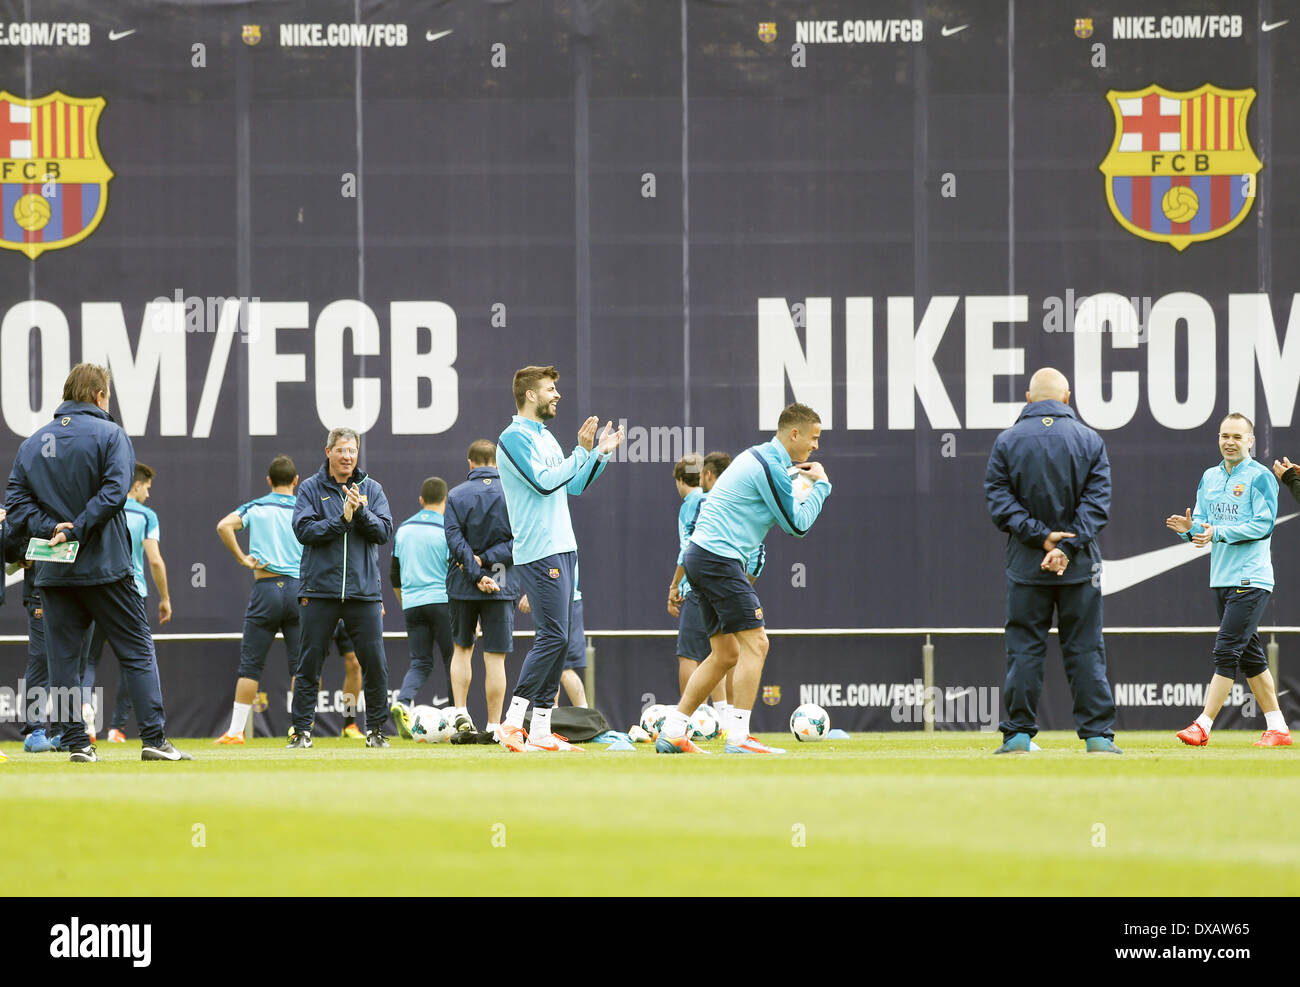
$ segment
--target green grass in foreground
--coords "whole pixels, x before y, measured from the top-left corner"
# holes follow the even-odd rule
[[[411,895],[520,893],[644,895],[718,894],[1227,895],[1293,894],[1300,885],[1300,851],[1286,824],[1300,813],[1300,748],[1254,749],[1258,733],[1216,731],[1208,749],[1181,748],[1170,732],[1122,734],[1125,756],[1087,755],[1072,733],[1040,734],[1041,754],[993,757],[998,735],[965,733],[858,735],[853,741],[798,745],[790,736],[764,735],[790,750],[787,756],[657,756],[647,745],[625,754],[590,745],[582,755],[511,755],[496,747],[425,746],[394,740],[391,750],[367,750],[359,740],[319,739],[312,751],[287,751],[282,740],[257,740],[242,748],[213,747],[209,738],[176,742],[200,759],[188,764],[141,763],[138,742],[99,746],[102,764],[74,765],[58,754],[26,755],[19,744],[0,745],[10,760],[0,764],[0,845],[6,846],[6,887],[25,895],[350,895],[408,890]]]

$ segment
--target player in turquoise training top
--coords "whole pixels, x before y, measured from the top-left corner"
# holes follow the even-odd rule
[[[1267,726],[1256,746],[1292,746],[1290,732],[1279,706],[1276,689],[1257,630],[1274,585],[1271,557],[1271,535],[1276,522],[1278,483],[1269,468],[1249,456],[1255,440],[1252,421],[1237,412],[1223,418],[1217,438],[1222,461],[1204,472],[1197,490],[1195,510],[1167,518],[1166,526],[1199,547],[1211,546],[1210,585],[1215,594],[1221,624],[1212,653],[1215,668],[1202,713],[1176,737],[1188,746],[1207,746],[1213,722],[1230,693],[1238,667],[1244,673]]]

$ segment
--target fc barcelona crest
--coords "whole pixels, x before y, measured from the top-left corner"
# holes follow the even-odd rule
[[[766,44],[771,44],[776,40],[777,34],[776,24],[773,22],[761,22],[758,26],[758,36],[760,40]]]
[[[260,25],[243,25],[242,30],[241,37],[244,43],[249,46],[255,46],[260,42],[262,35]]]
[[[781,687],[778,685],[764,685],[762,691],[762,700],[766,705],[773,706],[777,706],[781,700]]]
[[[1153,84],[1139,91],[1109,91],[1106,96],[1113,110],[1116,127],[1110,151],[1100,165],[1110,210],[1123,227],[1138,237],[1168,244],[1182,252],[1190,243],[1218,238],[1238,226],[1250,211],[1261,163],[1249,143],[1245,121],[1256,94],[1254,89],[1228,90],[1207,84],[1191,91],[1175,92]]]
[[[1081,39],[1086,39],[1092,36],[1094,30],[1092,18],[1076,18],[1074,25],[1074,30],[1075,36]]]
[[[0,247],[21,252],[33,260],[45,251],[71,246],[88,237],[100,223],[107,205],[107,185],[113,174],[103,159],[97,140],[97,125],[106,101],[102,98],[74,98],[57,91],[30,101],[0,90]]]

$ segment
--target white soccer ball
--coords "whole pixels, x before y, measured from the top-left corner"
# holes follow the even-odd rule
[[[721,727],[719,718],[713,707],[707,704],[701,704],[690,717],[691,739],[709,741],[716,739],[720,735]]]
[[[456,711],[454,707],[448,707],[439,711],[443,718],[442,727],[439,738],[439,742],[448,741],[457,733],[455,726]]]
[[[641,716],[640,725],[653,739],[657,738],[661,726],[669,708],[657,703],[646,707]]]
[[[437,743],[444,739],[443,734],[445,725],[443,712],[435,707],[427,706],[416,706],[412,711],[411,733],[415,741],[423,743]]]
[[[794,499],[798,504],[802,504],[808,497],[814,488],[815,482],[802,474],[800,475],[792,479],[792,491]]]
[[[815,704],[805,703],[796,708],[790,719],[790,729],[797,740],[804,742],[824,740],[830,729],[830,717],[825,709]]]

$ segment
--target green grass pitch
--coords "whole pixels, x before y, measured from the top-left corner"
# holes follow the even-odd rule
[[[320,738],[312,751],[287,751],[282,740],[257,740],[242,748],[213,747],[209,738],[176,742],[199,758],[190,764],[142,764],[137,741],[99,747],[103,763],[75,766],[59,754],[29,755],[10,742],[0,769],[0,838],[6,850],[5,886],[29,895],[473,895],[512,894],[678,896],[685,894],[1048,895],[1291,895],[1300,884],[1300,850],[1288,823],[1300,813],[1300,749],[1253,749],[1258,733],[1217,731],[1207,749],[1183,749],[1169,732],[1120,734],[1125,756],[1087,755],[1072,733],[1040,734],[1041,753],[993,757],[998,735],[967,733],[858,735],[853,741],[798,745],[790,736],[764,735],[791,750],[786,756],[657,756],[649,746],[618,754],[590,744],[583,755],[511,755],[498,748],[394,743],[390,750],[367,750],[360,741]]]

